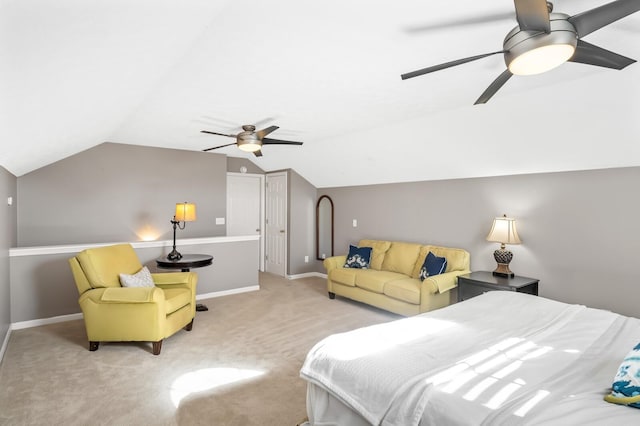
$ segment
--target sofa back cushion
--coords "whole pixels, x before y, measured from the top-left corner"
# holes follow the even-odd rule
[[[421,247],[421,245],[413,243],[397,242],[391,242],[390,248],[386,252],[382,265],[382,270],[401,273],[410,276],[418,259]]]
[[[121,287],[119,273],[130,274],[134,274],[139,271],[142,267],[136,254],[132,246],[128,244],[119,244],[116,245],[93,248],[84,250],[77,255],[78,260],[86,277],[92,288],[98,288]]]
[[[371,247],[372,249],[369,268],[375,270],[381,270],[384,258],[386,253],[392,244],[388,241],[369,240],[365,239],[359,242],[359,247]]]
[[[458,271],[466,271],[470,269],[470,254],[465,250],[456,248],[452,248],[429,245],[425,245],[420,248],[417,260],[413,267],[413,271],[410,275],[414,278],[419,278],[421,268],[428,253],[430,252],[439,257],[445,257],[447,261],[447,266],[445,272]]]

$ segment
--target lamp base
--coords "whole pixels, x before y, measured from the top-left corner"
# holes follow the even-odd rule
[[[508,264],[498,263],[498,265],[496,269],[492,272],[493,276],[495,276],[507,278],[514,278],[515,274],[509,269],[509,265]]]
[[[167,259],[170,260],[179,260],[183,257],[182,256],[175,248],[167,255]]]
[[[494,251],[494,258],[497,263],[497,268],[493,271],[493,275],[496,276],[508,278],[512,278],[516,275],[509,269],[509,264],[512,260],[513,256],[512,252],[502,248]]]

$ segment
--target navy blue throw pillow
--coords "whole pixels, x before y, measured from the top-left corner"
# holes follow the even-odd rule
[[[351,268],[368,269],[369,267],[372,249],[371,247],[357,247],[350,244],[348,255],[344,267]]]
[[[447,265],[447,260],[443,257],[439,257],[435,255],[431,252],[429,252],[426,257],[422,267],[420,271],[420,275],[419,277],[422,282],[427,277],[440,274],[445,272]]]

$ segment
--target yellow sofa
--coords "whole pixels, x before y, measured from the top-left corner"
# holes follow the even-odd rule
[[[457,276],[470,273],[470,254],[462,249],[412,243],[374,240],[360,240],[358,247],[372,247],[370,266],[368,269],[345,268],[346,255],[327,258],[323,263],[327,271],[329,297],[333,299],[337,295],[361,302],[405,316],[415,315],[449,305],[450,301],[450,290],[457,286]],[[427,255],[430,251],[437,256],[446,258],[447,266],[444,273],[428,277],[422,282],[419,278],[420,270]]]
[[[160,353],[163,339],[170,336],[182,328],[191,331],[195,314],[195,300],[197,280],[197,273],[191,272],[151,273],[155,286],[151,287],[121,287],[119,273],[133,275],[140,271],[142,266],[132,246],[127,243],[84,250],[69,260],[71,268],[79,293],[79,304],[82,310],[89,343],[89,350],[94,351],[98,349],[100,342],[140,341],[153,342],[152,351],[155,356]]]

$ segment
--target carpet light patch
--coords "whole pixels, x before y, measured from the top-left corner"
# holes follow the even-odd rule
[[[251,379],[261,376],[266,373],[264,371],[233,368],[207,368],[183,374],[173,382],[170,391],[171,399],[175,407],[179,407],[181,401],[190,394],[210,390],[220,386]]]

